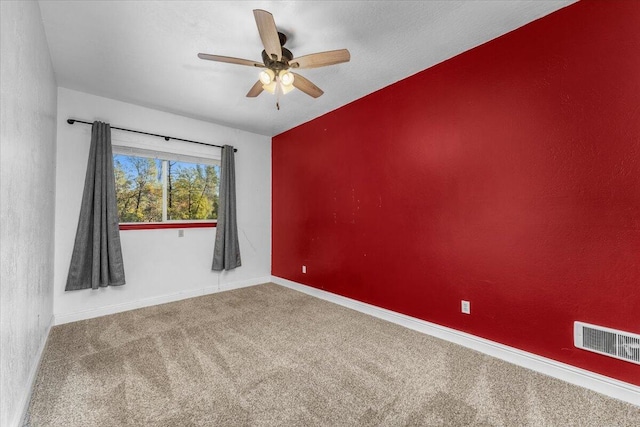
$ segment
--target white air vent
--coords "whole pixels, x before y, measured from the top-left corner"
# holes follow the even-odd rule
[[[574,345],[579,348],[638,364],[640,364],[640,335],[621,331],[576,321],[574,324]]]

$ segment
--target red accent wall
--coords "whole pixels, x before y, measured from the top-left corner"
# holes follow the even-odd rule
[[[583,1],[565,8],[510,33],[273,138],[273,228],[272,274],[465,332],[640,386],[640,366],[573,348],[572,326],[575,319],[640,334],[640,1]],[[471,301],[471,315],[460,314],[461,299]]]

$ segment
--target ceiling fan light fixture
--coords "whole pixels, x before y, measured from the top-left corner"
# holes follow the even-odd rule
[[[294,76],[292,73],[287,70],[281,70],[279,73],[279,79],[284,87],[291,87],[293,84],[294,80]]]
[[[272,84],[270,83],[274,83],[275,78],[275,74],[273,70],[269,69],[264,69],[266,70],[261,71],[259,75],[259,78],[262,83],[266,86]]]
[[[275,94],[277,84],[275,80],[274,80],[267,84],[263,84],[263,89],[268,92],[272,94]]]
[[[286,94],[290,92],[294,89],[294,86],[292,85],[283,85],[285,84],[281,85],[281,89],[283,94]]]

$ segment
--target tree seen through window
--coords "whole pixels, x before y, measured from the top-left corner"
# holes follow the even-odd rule
[[[219,197],[218,188],[219,166],[215,165],[192,163],[174,160],[165,160],[116,154],[114,160],[117,202],[120,222],[156,222],[176,220],[212,220],[217,219]]]

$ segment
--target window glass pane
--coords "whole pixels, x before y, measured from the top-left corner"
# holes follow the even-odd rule
[[[162,222],[162,173],[161,160],[117,154],[114,157],[114,170],[115,174],[117,203],[120,222]]]
[[[212,164],[206,159],[202,159],[203,163],[189,162],[186,158],[169,160],[146,157],[145,153],[119,153],[113,155],[118,209],[120,222],[126,223],[137,222],[163,222],[163,191],[166,187],[166,199],[164,205],[167,220],[216,220],[218,215],[219,165]],[[163,177],[163,162],[166,169],[166,183]]]
[[[168,171],[167,194],[167,220],[190,220],[217,219],[218,209],[218,186],[219,166],[191,163],[171,160],[167,162]]]

